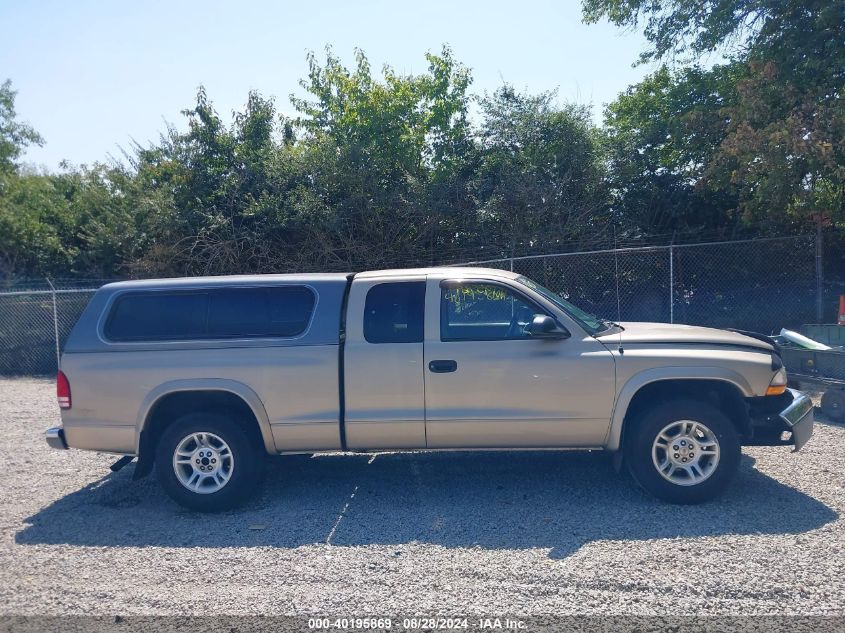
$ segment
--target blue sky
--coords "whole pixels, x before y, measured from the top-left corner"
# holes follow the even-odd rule
[[[29,150],[24,161],[54,170],[63,158],[77,164],[104,160],[135,139],[143,144],[158,138],[167,121],[183,127],[182,109],[192,106],[197,87],[204,84],[219,113],[228,121],[230,112],[243,106],[250,88],[275,97],[281,112],[293,113],[287,98],[307,71],[305,56],[310,49],[320,53],[327,44],[350,66],[355,46],[365,50],[375,70],[387,63],[401,73],[420,73],[426,69],[424,54],[450,44],[457,59],[472,69],[474,94],[494,90],[504,81],[531,92],[558,88],[560,100],[592,104],[597,122],[603,105],[652,69],[631,66],[645,45],[640,33],[625,33],[608,24],[582,25],[579,2],[425,0],[411,3],[373,0],[302,2],[185,0],[116,2],[77,0],[73,2],[0,0],[0,81],[10,77],[18,93],[17,108],[20,118],[32,124],[45,138],[46,146]]]

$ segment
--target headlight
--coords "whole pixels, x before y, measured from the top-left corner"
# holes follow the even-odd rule
[[[787,374],[785,368],[780,368],[775,374],[766,392],[766,396],[774,396],[783,394],[787,387],[787,381],[788,383]]]

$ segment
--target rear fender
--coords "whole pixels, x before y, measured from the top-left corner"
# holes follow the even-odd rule
[[[190,379],[171,381],[161,384],[150,392],[141,404],[136,423],[135,449],[137,455],[141,446],[141,436],[153,410],[158,401],[165,396],[176,392],[195,391],[223,391],[231,393],[241,398],[251,409],[258,423],[261,435],[266,451],[274,455],[277,451],[272,434],[269,419],[262,401],[256,393],[246,385],[236,381],[224,379]]]

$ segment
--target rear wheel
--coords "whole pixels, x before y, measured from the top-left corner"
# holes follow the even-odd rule
[[[167,493],[181,505],[198,511],[218,511],[235,507],[248,499],[254,492],[259,482],[264,459],[263,450],[238,421],[228,416],[209,412],[189,414],[174,421],[164,432],[158,443],[155,462],[158,479]]]
[[[634,420],[625,447],[625,455],[629,470],[637,483],[650,494],[673,503],[688,504],[699,503],[715,497],[725,489],[737,471],[741,455],[741,446],[736,430],[726,415],[708,403],[692,400],[674,400],[656,406],[646,411]]]

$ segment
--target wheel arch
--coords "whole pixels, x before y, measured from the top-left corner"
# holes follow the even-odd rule
[[[742,425],[747,424],[747,412],[744,407],[744,398],[754,396],[753,390],[747,380],[738,373],[726,368],[718,367],[672,367],[649,370],[639,373],[630,378],[620,390],[616,400],[605,444],[606,450],[615,451],[621,449],[625,427],[637,410],[641,410],[642,405],[654,397],[672,395],[690,397],[715,391],[725,397],[724,407],[738,426],[737,431],[743,433]]]
[[[178,410],[190,411],[190,402],[211,404],[228,408],[247,413],[254,419],[256,434],[267,453],[275,455],[276,449],[267,414],[262,401],[256,393],[245,384],[235,381],[223,379],[194,379],[167,382],[158,386],[147,395],[140,408],[136,424],[135,451],[139,459],[135,479],[150,473],[152,465],[155,439],[164,427],[156,424],[157,414],[162,412],[162,407],[178,400],[183,408]]]

